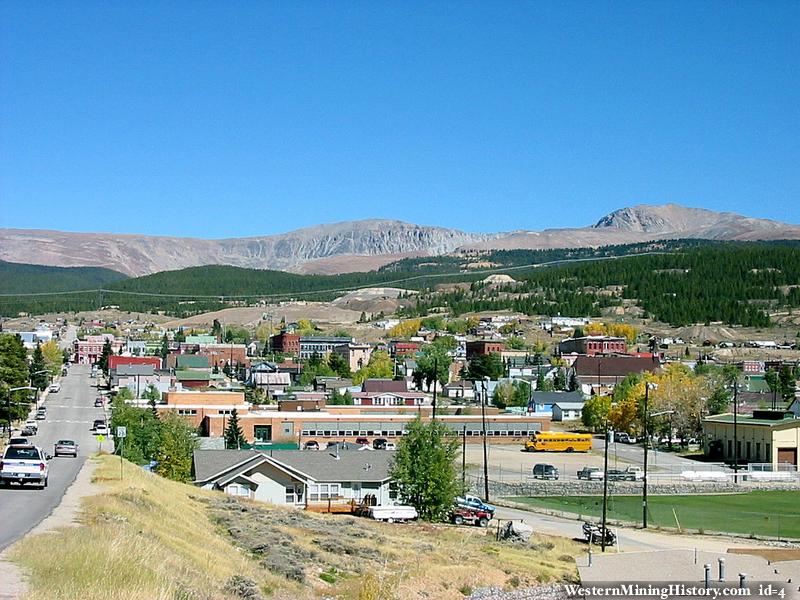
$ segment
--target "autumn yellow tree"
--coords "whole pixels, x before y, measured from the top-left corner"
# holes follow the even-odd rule
[[[63,363],[63,353],[56,341],[51,340],[41,345],[41,349],[43,356],[46,368],[53,377],[60,373]]]
[[[400,323],[389,330],[389,335],[392,337],[406,339],[417,334],[422,325],[421,319],[410,319]]]

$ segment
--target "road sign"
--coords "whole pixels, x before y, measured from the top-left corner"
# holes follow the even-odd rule
[[[105,436],[103,435],[98,435],[97,434],[96,439],[98,442],[102,442],[105,440]]]
[[[118,426],[116,429],[116,437],[119,438],[125,438],[127,434],[127,428],[124,426]]]

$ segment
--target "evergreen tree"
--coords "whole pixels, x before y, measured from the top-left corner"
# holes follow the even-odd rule
[[[31,397],[31,390],[19,390],[10,394],[10,402],[7,406],[5,401],[9,396],[7,389],[28,386],[29,371],[25,347],[19,335],[15,334],[0,334],[0,400],[0,408],[3,412],[4,421],[8,419],[9,412],[12,421],[21,419],[27,415],[30,407]]]
[[[398,483],[403,502],[414,506],[423,520],[441,520],[446,518],[455,498],[461,490],[454,466],[459,447],[458,440],[445,425],[438,421],[424,423],[418,417],[407,426],[406,433],[398,443],[391,470],[391,478]]]
[[[174,336],[174,341],[178,343],[181,343],[186,341],[186,335],[184,331],[183,327],[180,327]]]
[[[247,443],[242,430],[239,424],[238,413],[236,409],[234,408],[231,413],[229,420],[224,433],[225,445],[226,449],[241,449],[242,445]]]
[[[343,356],[335,352],[331,352],[328,358],[328,365],[337,376],[343,378],[350,378],[352,375],[348,362]]]
[[[573,392],[578,390],[580,387],[580,385],[575,368],[569,370],[569,374],[567,387],[567,391]]]
[[[562,391],[567,388],[567,384],[566,375],[563,368],[558,368],[556,372],[554,377],[553,384],[554,389],[558,391]]]
[[[103,373],[107,376],[109,372],[109,358],[113,355],[113,351],[111,343],[109,339],[106,339],[104,343],[102,351],[101,356],[98,362],[99,366]]]
[[[168,338],[166,332],[163,335],[161,342],[160,350],[159,354],[162,360],[164,366],[166,366],[166,363],[169,352],[169,343]]]
[[[213,321],[211,333],[218,341],[222,341],[222,327],[218,319],[214,319]]]
[[[48,382],[48,370],[44,355],[40,343],[37,344],[33,352],[30,366],[31,380],[31,385],[38,388],[40,391],[46,389]]]
[[[500,355],[496,353],[491,353],[487,355],[478,355],[473,357],[469,362],[467,376],[466,378],[472,380],[479,380],[488,377],[493,380],[497,380],[503,376],[504,370]]]

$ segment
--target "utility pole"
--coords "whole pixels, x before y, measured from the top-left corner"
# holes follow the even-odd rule
[[[486,428],[485,407],[487,399],[487,389],[486,382],[488,378],[484,377],[482,381],[482,398],[481,407],[482,429],[483,451],[484,490],[485,494],[485,501],[489,503],[488,461],[487,434]]]
[[[644,415],[643,413],[644,427],[644,443],[643,480],[642,503],[642,525],[643,529],[647,529],[647,487],[648,483],[647,478],[648,456],[649,436],[648,420],[649,422],[648,404],[650,384],[645,381]]]
[[[466,458],[465,454],[466,446],[466,426],[464,424],[462,434],[462,490],[466,493]]]
[[[738,380],[734,380],[734,393],[733,397],[734,407],[734,482],[738,484],[738,463],[739,459],[738,452]]]
[[[432,420],[435,420],[436,416],[436,408],[438,381],[438,358],[434,355],[434,385],[432,407]]]
[[[607,534],[606,530],[607,514],[608,475],[608,440],[609,434],[608,421],[606,417],[604,432],[605,443],[604,448],[604,462],[603,485],[602,523],[601,538],[601,551],[605,553]]]

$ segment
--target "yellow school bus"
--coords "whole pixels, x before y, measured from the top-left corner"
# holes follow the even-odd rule
[[[592,434],[552,432],[536,432],[525,444],[525,450],[529,452],[540,451],[569,452],[588,452],[592,446]]]

